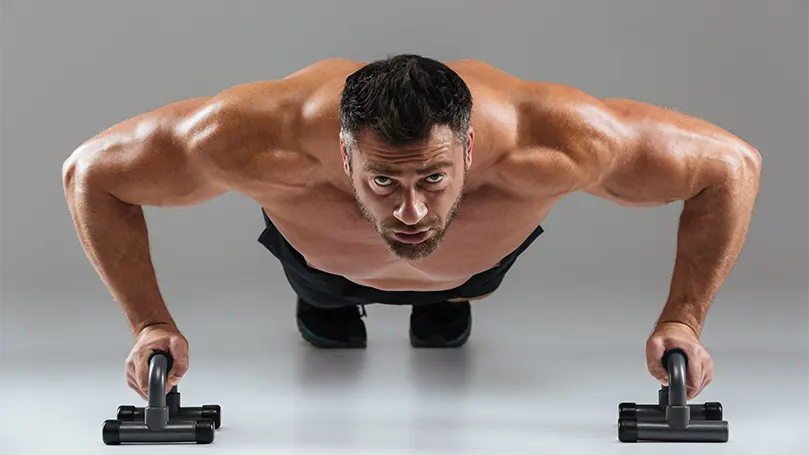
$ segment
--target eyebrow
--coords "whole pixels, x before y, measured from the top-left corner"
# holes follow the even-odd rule
[[[403,174],[403,171],[382,163],[368,162],[363,167],[365,172],[382,174],[394,176]],[[440,169],[453,166],[452,162],[444,160],[432,164],[423,168],[416,170],[417,174],[422,175],[429,175]]]

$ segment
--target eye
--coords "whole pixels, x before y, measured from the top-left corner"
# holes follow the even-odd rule
[[[427,179],[429,183],[440,183],[443,179],[444,176],[441,174],[435,174],[428,176]]]
[[[374,178],[374,181],[377,185],[382,186],[386,186],[391,185],[392,181],[389,177],[379,176]]]

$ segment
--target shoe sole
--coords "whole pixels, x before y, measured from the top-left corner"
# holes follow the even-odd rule
[[[459,336],[454,339],[447,341],[439,338],[424,340],[417,337],[411,329],[409,333],[410,343],[412,347],[417,348],[456,348],[465,344],[468,340],[471,334],[471,320],[465,331]]]
[[[310,344],[315,347],[323,349],[362,349],[367,347],[367,339],[362,337],[352,337],[345,341],[339,341],[326,338],[317,335],[309,330],[303,323],[300,318],[296,318],[298,330],[303,338]]]

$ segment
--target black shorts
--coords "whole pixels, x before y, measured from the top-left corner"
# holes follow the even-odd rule
[[[474,275],[463,284],[452,289],[440,291],[385,291],[357,284],[341,276],[314,269],[307,264],[305,258],[287,242],[262,209],[262,213],[266,226],[257,241],[263,245],[281,262],[286,276],[294,292],[304,301],[315,307],[330,308],[353,305],[387,304],[392,305],[416,305],[442,302],[452,299],[469,299],[487,294],[496,290],[503,280],[505,275],[515,262],[517,258],[544,230],[539,225],[518,248],[500,261],[496,267]]]

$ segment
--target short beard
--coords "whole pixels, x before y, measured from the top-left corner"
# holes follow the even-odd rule
[[[431,236],[426,240],[418,244],[409,244],[400,242],[393,236],[386,234],[361,200],[354,185],[352,165],[349,165],[349,178],[352,190],[357,204],[363,217],[374,229],[385,243],[389,251],[398,258],[410,261],[422,260],[433,254],[440,246],[461,205],[466,187],[468,170],[465,161],[461,191],[451,207],[444,226],[440,226],[437,222],[428,222],[419,224],[413,227],[419,229],[432,228]]]

